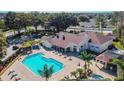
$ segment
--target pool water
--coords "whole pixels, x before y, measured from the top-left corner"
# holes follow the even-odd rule
[[[45,58],[43,54],[34,54],[29,56],[28,56],[24,59],[22,63],[34,73],[36,74],[34,75],[40,76],[39,72],[37,71],[42,70],[43,70],[44,65],[47,64],[48,68],[49,67],[53,66],[53,73],[55,73],[62,69],[63,67],[62,63],[58,62],[58,61],[51,58]]]
[[[102,80],[104,78],[100,75],[96,74],[92,74],[92,76],[91,74],[92,80]]]

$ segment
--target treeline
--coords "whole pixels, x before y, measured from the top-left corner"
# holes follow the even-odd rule
[[[48,13],[32,12],[27,13],[21,12],[23,13],[19,12],[17,13],[15,12],[8,12],[4,17],[4,18],[0,20],[0,28],[6,30],[13,29],[18,31],[19,34],[21,32],[19,31],[23,28],[25,28],[26,31],[26,27],[29,26],[34,26],[37,32],[37,26],[41,25],[42,26],[46,27],[47,26],[53,26],[55,27],[57,31],[64,30],[69,26],[72,25],[78,25],[79,19],[77,16],[77,14],[73,13]]]
[[[51,26],[55,27],[56,31],[60,31],[64,30],[71,25],[73,26],[78,25],[79,22],[89,22],[91,18],[96,18],[96,25],[100,26],[99,25],[100,21],[103,27],[104,27],[105,23],[106,25],[106,20],[110,20],[113,25],[117,22],[116,17],[117,16],[113,16],[113,13],[67,13],[63,12],[59,13],[52,13],[30,12],[9,12],[5,14],[4,13],[4,18],[3,15],[1,20],[0,18],[0,29],[8,30],[9,29],[13,29],[19,32],[17,33],[20,33],[20,30],[23,28],[25,28],[25,31],[27,26],[34,26],[36,31],[37,31],[37,27],[40,25],[46,28],[51,27]]]
[[[57,31],[64,30],[71,25],[73,26],[78,25],[78,23],[82,21],[83,22],[89,22],[91,18],[92,18],[96,17],[97,13],[67,13],[63,12],[59,13],[49,13],[33,12],[9,12],[5,14],[4,15],[4,19],[2,16],[2,19],[0,21],[0,28],[5,30],[12,29],[17,30],[19,34],[20,33],[20,29],[25,28],[25,30],[27,26],[34,26],[37,32],[37,26],[40,25],[46,27],[46,28],[50,26],[54,26],[55,27]]]

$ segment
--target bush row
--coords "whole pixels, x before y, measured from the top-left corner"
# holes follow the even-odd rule
[[[4,61],[1,61],[0,59],[0,72],[10,64],[8,63],[10,63],[21,53],[19,48],[14,54],[9,57]]]

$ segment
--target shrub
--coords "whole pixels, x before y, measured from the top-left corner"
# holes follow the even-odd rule
[[[109,78],[105,78],[104,81],[113,81]]]
[[[3,68],[3,63],[0,59],[0,72]]]
[[[113,80],[118,81],[123,81],[123,78],[121,77],[117,77]]]

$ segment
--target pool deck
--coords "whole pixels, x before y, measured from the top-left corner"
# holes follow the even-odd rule
[[[48,58],[52,58],[62,63],[63,65],[63,69],[52,75],[52,76],[49,80],[53,81],[57,81],[62,79],[63,78],[65,77],[63,76],[70,75],[70,71],[71,72],[77,69],[79,66],[77,66],[80,62],[80,67],[84,66],[84,62],[80,59],[76,57],[72,56],[71,55],[72,60],[69,60],[70,57],[64,58],[64,55],[61,55],[61,57],[58,53],[57,56],[54,52],[53,54],[53,51],[47,51],[42,48],[41,50],[33,51],[33,54],[37,53],[41,53],[45,54],[45,57]],[[38,76],[37,76],[31,71],[27,68],[21,63],[26,56],[20,56],[22,57],[18,60],[15,60],[17,61],[13,64],[2,74],[1,79],[5,81],[13,81],[14,79],[11,80],[9,75],[8,77],[8,73],[9,73],[11,69],[15,71],[18,75],[18,77],[20,77],[22,81],[44,81],[44,78],[42,78]],[[91,67],[91,68],[95,73],[100,75],[106,78],[109,78],[114,79],[114,76],[113,76],[98,69],[98,67],[96,67],[95,62],[91,62],[94,64]]]

